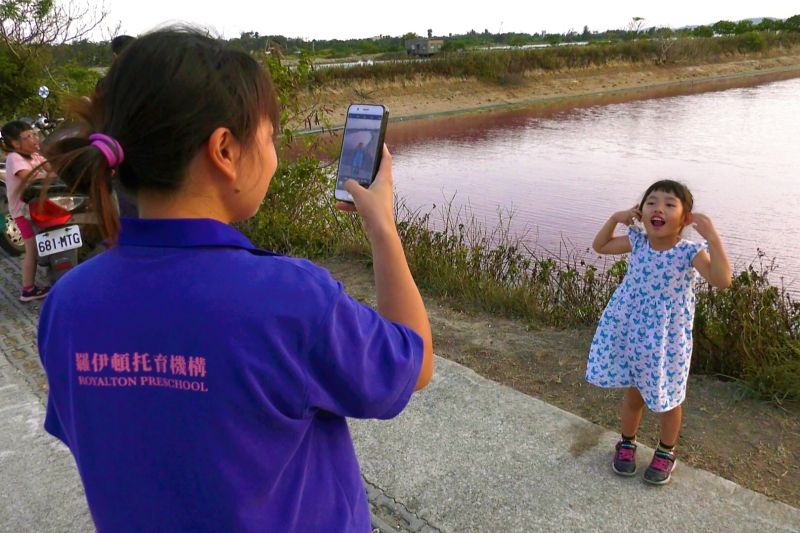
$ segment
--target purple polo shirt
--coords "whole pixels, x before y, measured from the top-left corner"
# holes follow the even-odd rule
[[[421,370],[423,340],[409,328],[388,321],[347,295],[329,273],[309,262],[258,250],[233,227],[211,220],[124,220],[119,245],[70,271],[52,290],[41,311],[38,349],[50,386],[45,429],[65,443],[75,458],[98,531],[370,531],[370,517],[365,492],[345,417],[387,419],[396,415],[407,405]]]

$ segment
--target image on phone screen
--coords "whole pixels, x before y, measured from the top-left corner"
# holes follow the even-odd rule
[[[384,107],[377,105],[352,105],[348,111],[343,138],[336,183],[336,198],[351,201],[351,197],[343,188],[344,183],[349,179],[353,179],[367,188],[371,183],[377,170],[379,152],[382,148],[382,130],[384,115]]]

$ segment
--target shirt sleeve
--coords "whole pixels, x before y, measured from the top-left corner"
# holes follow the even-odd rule
[[[628,236],[631,244],[632,252],[638,249],[642,246],[643,240],[647,238],[643,233],[642,229],[635,225],[629,225],[628,228]]]
[[[409,401],[421,370],[423,355],[423,342],[420,336],[409,328],[385,319],[371,308],[358,302],[346,294],[338,283],[338,290],[326,319],[319,329],[317,338],[308,355],[305,416],[312,416],[319,409],[344,417],[389,419],[399,414]]]
[[[690,242],[688,248],[688,256],[687,258],[690,265],[692,264],[695,258],[700,251],[705,251],[708,253],[709,250],[707,241],[705,240],[698,243],[694,242]]]
[[[18,180],[21,179],[16,175],[21,171],[26,170],[30,170],[34,167],[31,162],[15,152],[11,152],[7,157],[6,162],[6,177],[11,176]]]

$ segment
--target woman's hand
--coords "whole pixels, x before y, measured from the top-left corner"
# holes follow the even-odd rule
[[[641,212],[636,205],[630,209],[622,211],[617,212],[612,215],[612,219],[618,223],[630,226],[636,220],[641,220]]]
[[[394,218],[393,195],[392,156],[384,143],[381,162],[375,179],[369,188],[365,188],[353,179],[348,180],[343,186],[353,199],[353,203],[341,202],[336,203],[337,208],[344,211],[357,211],[361,217],[364,228],[370,241],[383,235],[387,232],[397,232]]]

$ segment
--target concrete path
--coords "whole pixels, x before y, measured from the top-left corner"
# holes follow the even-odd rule
[[[11,260],[0,250],[0,532],[81,532],[94,530],[74,461],[68,449],[42,430],[45,395],[35,340],[39,302],[23,303],[18,300],[21,276],[19,259]]]
[[[30,391],[28,384],[11,365],[6,357],[0,357],[0,531],[19,532],[94,531],[74,462],[67,448],[44,432],[42,428],[44,411],[40,399]]]
[[[438,530],[455,532],[474,531],[652,531],[667,532],[800,531],[800,510],[775,501],[708,472],[678,463],[671,483],[661,487],[648,486],[640,476],[625,479],[611,472],[612,449],[619,436],[572,414],[484,378],[469,369],[445,359],[437,358],[435,379],[400,416],[390,421],[352,421],[351,426],[365,478],[403,504],[410,512]],[[654,450],[640,446],[637,455],[640,473],[647,465]]]
[[[800,531],[800,510],[772,500],[709,473],[678,464],[672,483],[664,487],[649,487],[638,477],[622,479],[611,472],[609,464],[616,435],[569,413],[485,379],[465,367],[437,357],[437,372],[431,385],[413,399],[408,409],[393,421],[353,421],[351,425],[373,511],[373,525],[380,532],[611,531]],[[77,532],[93,530],[75,466],[67,449],[42,430],[45,394],[35,346],[35,329],[39,304],[23,304],[18,301],[19,260],[0,254],[0,531]],[[640,447],[640,468],[644,468],[653,451]]]

